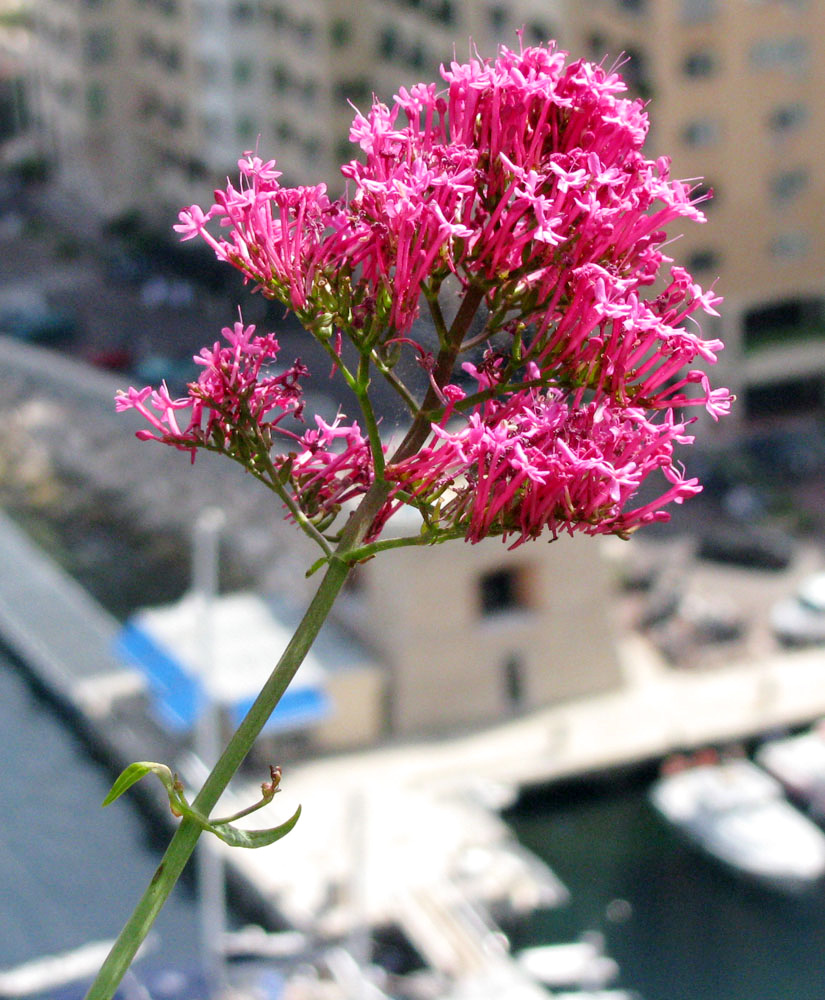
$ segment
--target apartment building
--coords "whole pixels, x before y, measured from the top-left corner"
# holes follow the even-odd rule
[[[714,192],[705,226],[690,225],[671,251],[705,286],[716,279],[725,300],[720,328],[727,346],[716,378],[740,396],[733,418],[721,429],[729,435],[775,415],[822,414],[825,403],[825,101],[825,5],[814,0],[583,0],[569,7],[570,48],[594,60],[625,53],[629,59],[623,70],[637,92],[651,101],[650,155],[670,154],[675,176],[701,179]]]
[[[437,77],[440,63],[469,55],[472,40],[482,53],[492,52],[498,39],[515,43],[515,31],[522,26],[530,42],[560,35],[564,0],[518,0],[512,3],[478,3],[462,0],[304,0],[299,4],[269,0],[34,0],[37,46],[32,68],[39,121],[64,183],[104,218],[134,208],[159,222],[186,202],[208,198],[212,188],[234,169],[239,153],[257,146],[265,156],[276,156],[287,183],[327,182],[336,192],[341,186],[339,166],[354,154],[347,136],[355,107],[367,108],[374,92],[388,101],[400,85]]]
[[[734,418],[724,422],[723,437],[774,413],[822,412],[825,381],[825,141],[825,5],[811,0],[361,0],[110,0],[34,0],[39,44],[32,64],[38,86],[39,116],[66,186],[105,219],[133,209],[165,228],[183,203],[206,201],[246,148],[277,158],[286,183],[327,182],[335,194],[341,189],[338,166],[354,153],[347,139],[353,107],[366,108],[374,92],[388,100],[400,85],[437,77],[438,63],[468,56],[471,41],[486,55],[522,28],[527,43],[555,36],[573,55],[611,62],[625,53],[624,72],[635,92],[651,101],[650,155],[672,155],[675,176],[700,178],[714,190],[706,226],[690,225],[672,251],[706,285],[716,280],[726,300],[720,330],[727,344],[718,376],[741,397]]]

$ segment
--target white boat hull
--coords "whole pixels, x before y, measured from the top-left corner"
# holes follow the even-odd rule
[[[735,759],[718,763],[690,767],[659,779],[651,789],[650,799],[659,813],[698,847],[730,868],[760,882],[788,892],[803,892],[815,886],[825,875],[825,834],[785,799],[780,784],[748,760]]]

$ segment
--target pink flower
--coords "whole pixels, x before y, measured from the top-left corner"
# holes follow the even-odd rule
[[[298,380],[307,374],[306,368],[298,362],[283,372],[268,375],[267,366],[276,360],[279,347],[274,335],[256,336],[254,327],[238,322],[222,331],[228,346],[216,342],[212,348],[204,348],[193,360],[204,368],[197,380],[189,384],[187,396],[172,400],[164,384],[158,389],[130,389],[117,395],[116,404],[117,410],[137,409],[154,430],[138,430],[138,436],[161,441],[192,453],[200,446],[232,452],[236,442],[248,434],[271,436],[287,416],[301,417],[304,402]],[[296,438],[295,432],[281,431],[287,437]]]
[[[530,389],[517,392],[504,399],[492,399],[476,410],[459,430],[436,425],[430,443],[413,457],[387,469],[387,474],[402,488],[413,492],[418,503],[427,508],[437,501],[444,526],[466,525],[466,538],[474,543],[492,533],[515,539],[514,546],[549,531],[554,538],[560,531],[627,535],[643,524],[668,517],[661,507],[693,496],[701,489],[695,479],[686,479],[673,459],[673,443],[690,443],[684,424],[675,422],[669,414],[663,423],[653,423],[641,408],[616,406],[605,400],[572,407],[561,390]],[[626,508],[650,472],[662,470],[667,483],[659,498],[633,510]]]
[[[519,543],[547,531],[630,532],[698,491],[674,457],[674,446],[689,444],[687,409],[701,405],[715,420],[728,412],[733,398],[726,389],[712,387],[705,368],[715,364],[721,342],[703,336],[696,319],[703,313],[716,317],[719,299],[664,254],[667,228],[683,220],[701,223],[704,192],[671,177],[669,159],[648,160],[642,150],[649,126],[644,103],[624,97],[625,85],[616,71],[567,57],[552,45],[499,50],[497,58],[442,67],[444,90],[422,82],[355,116],[350,135],[362,155],[342,167],[348,194],[331,202],[324,186],[284,188],[275,162],[248,152],[239,162],[240,181],[218,191],[210,209],[188,208],[176,228],[184,240],[199,235],[262,292],[289,307],[332,356],[333,370],[360,394],[365,366],[398,389],[412,413],[421,449],[389,464],[382,480],[375,417],[369,414],[370,436],[340,417],[302,432],[287,420],[302,419],[301,365],[271,376],[278,343],[238,324],[196,360],[205,368],[185,399],[172,401],[164,390],[128,390],[118,405],[138,409],[151,425],[142,434],[188,449],[212,446],[273,475],[313,523],[326,523],[380,479],[388,496],[368,535],[376,535],[404,501],[420,507],[427,522],[476,540],[498,533]],[[400,379],[404,353],[424,362],[429,383],[420,399]],[[633,500],[650,474],[663,477],[658,499],[635,507]],[[470,396],[453,384],[449,366],[462,367],[479,385]],[[483,362],[469,363],[466,353],[487,339]],[[470,304],[480,310],[484,332],[471,326]],[[346,365],[348,350],[358,358],[358,379]],[[434,322],[431,329],[419,323],[424,302]],[[459,298],[456,312],[446,290]]]

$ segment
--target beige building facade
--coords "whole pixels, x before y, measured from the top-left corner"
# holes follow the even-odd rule
[[[671,155],[675,177],[698,179],[715,193],[706,207],[707,225],[690,225],[671,251],[705,287],[718,278],[717,289],[725,298],[720,330],[726,345],[715,381],[729,385],[740,398],[733,415],[720,429],[730,435],[746,424],[753,427],[776,416],[825,413],[825,100],[825,5],[815,0],[583,0],[569,5],[570,48],[594,60],[627,54],[624,71],[638,93],[650,100],[650,155]]]
[[[517,28],[532,42],[560,35],[563,23],[563,0],[520,0],[510,3],[477,3],[466,0],[303,0],[300,4],[270,0],[32,0],[37,47],[31,65],[35,106],[48,153],[58,165],[64,185],[105,219],[133,209],[164,226],[181,205],[210,198],[212,189],[236,171],[236,161],[244,150],[258,148],[265,158],[275,156],[288,184],[327,182],[336,195],[342,186],[338,167],[355,153],[347,138],[354,107],[366,110],[374,93],[389,101],[400,85],[437,78],[440,63],[469,55],[471,38],[481,53],[492,53],[499,38],[515,45]]]
[[[471,545],[456,541],[425,548],[404,548],[388,551],[358,568],[355,585],[339,599],[339,613],[371,649],[385,671],[386,732],[395,735],[432,734],[485,725],[564,700],[616,688],[622,683],[611,616],[610,584],[598,539],[562,536],[554,543],[532,542],[510,552],[498,538]]]

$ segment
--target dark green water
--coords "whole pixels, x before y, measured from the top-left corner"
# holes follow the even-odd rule
[[[548,861],[572,892],[572,902],[562,910],[537,914],[513,941],[518,945],[575,939],[585,929],[603,930],[609,952],[621,965],[621,985],[638,990],[646,1000],[825,1000],[825,888],[802,901],[747,883],[695,853],[663,826],[646,803],[645,790],[652,775],[645,774],[628,780],[533,794],[507,817],[522,842]]]

